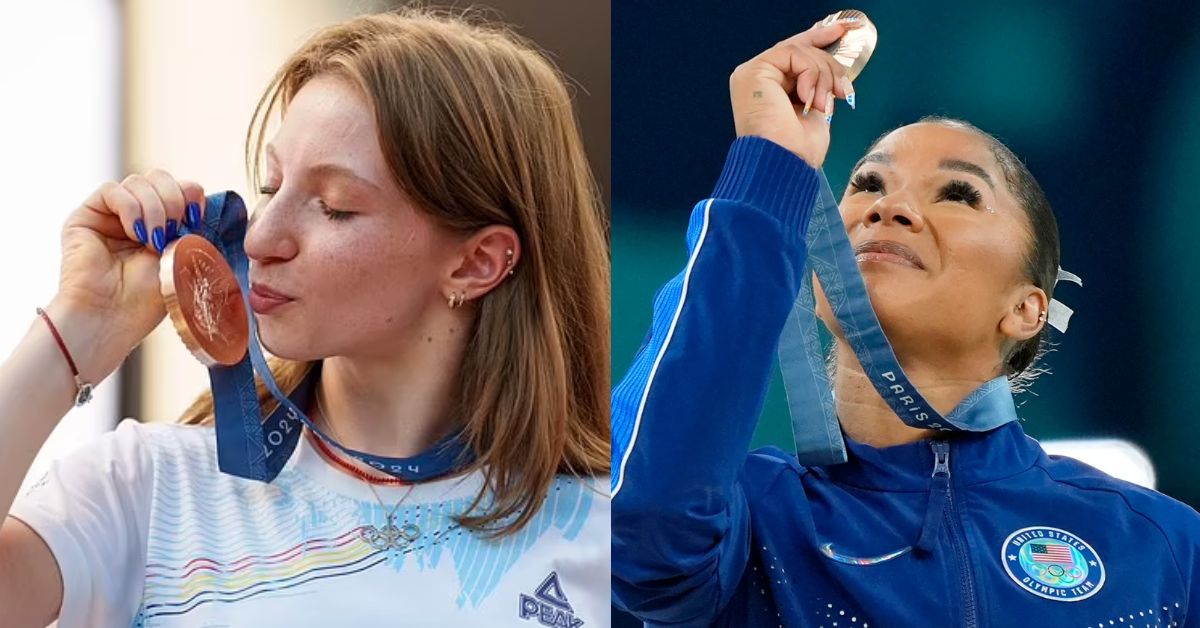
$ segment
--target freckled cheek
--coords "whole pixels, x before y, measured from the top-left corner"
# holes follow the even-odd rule
[[[363,305],[390,308],[409,302],[414,296],[425,292],[425,279],[433,272],[422,264],[423,260],[416,256],[383,247],[360,247],[353,256],[341,256],[322,266],[326,269],[337,269],[326,275],[324,282],[330,294],[346,303],[353,302]]]
[[[371,285],[376,281],[371,271],[360,264],[343,259],[327,262],[307,273],[306,280],[310,309],[316,316],[343,324],[350,323],[355,317],[355,312],[361,310],[379,290]]]
[[[386,272],[385,267],[373,261],[379,259],[378,253],[370,247],[355,243],[348,243],[319,252],[315,257],[316,265],[308,267],[307,280],[312,286],[320,286],[324,297],[336,299],[341,298],[350,298],[379,280]]]

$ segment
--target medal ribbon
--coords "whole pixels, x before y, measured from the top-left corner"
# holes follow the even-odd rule
[[[821,187],[806,235],[807,254],[805,278],[781,336],[778,352],[799,461],[807,467],[843,463],[847,458],[818,330],[812,277],[815,273],[846,340],[876,390],[905,424],[918,428],[951,432],[991,430],[1017,418],[1007,377],[1001,376],[983,384],[943,417],[923,397],[903,371],[873,309],[835,199],[824,172],[818,171]]]
[[[275,479],[295,450],[305,426],[346,454],[392,476],[408,482],[428,481],[448,474],[472,461],[474,456],[461,432],[453,433],[420,455],[409,458],[388,458],[348,449],[319,429],[300,409],[309,399],[320,378],[321,362],[317,362],[296,388],[286,395],[278,388],[261,349],[255,317],[249,305],[249,262],[243,247],[248,221],[246,208],[241,198],[232,191],[208,196],[203,225],[194,231],[181,227],[181,234],[194,233],[203,236],[219,250],[236,275],[250,324],[248,354],[238,364],[227,367],[219,365],[208,369],[214,402],[219,469],[234,476],[270,483]],[[255,384],[256,372],[279,404],[264,423]]]

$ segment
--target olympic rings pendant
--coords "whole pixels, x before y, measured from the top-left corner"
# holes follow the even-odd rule
[[[420,528],[412,523],[405,523],[397,528],[389,519],[388,524],[381,529],[375,526],[365,526],[361,533],[361,538],[374,549],[382,551],[391,549],[400,550],[408,548],[421,534]]]

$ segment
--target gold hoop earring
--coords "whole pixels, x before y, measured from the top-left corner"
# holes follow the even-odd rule
[[[462,293],[452,292],[448,300],[448,304],[451,310],[456,309],[462,304],[465,297]]]

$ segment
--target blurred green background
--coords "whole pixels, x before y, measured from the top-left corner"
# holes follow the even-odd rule
[[[1200,450],[1200,190],[1200,2],[1008,2],[1001,4],[942,2],[861,2],[852,7],[824,2],[751,1],[732,3],[668,1],[616,4],[613,9],[613,378],[620,380],[649,329],[653,293],[686,263],[684,233],[691,206],[710,194],[734,135],[728,105],[727,76],[738,64],[840,8],[861,8],[880,30],[879,49],[855,84],[859,103],[855,112],[841,102],[834,119],[832,147],[825,168],[836,191],[844,186],[849,169],[877,135],[932,113],[964,118],[1006,142],[1038,178],[1056,211],[1062,235],[1063,267],[1084,277],[1084,289],[1063,283],[1056,296],[1077,311],[1067,335],[1052,334],[1057,346],[1046,362],[1052,371],[1017,400],[1026,431],[1037,438],[1118,437],[1145,448],[1156,467],[1160,491],[1200,507],[1200,472],[1194,465]],[[777,373],[754,444],[791,447],[790,430]]]

